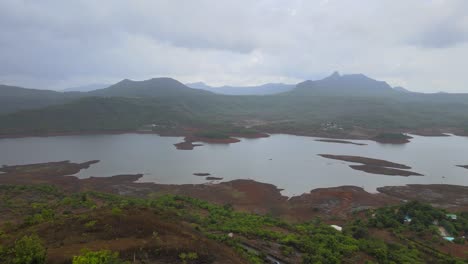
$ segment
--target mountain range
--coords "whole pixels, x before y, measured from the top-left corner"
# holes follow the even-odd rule
[[[295,133],[319,135],[324,133],[328,136],[342,137],[352,135],[357,128],[359,135],[375,133],[370,131],[395,131],[421,129],[456,129],[462,133],[468,130],[468,94],[429,94],[415,93],[393,88],[385,82],[372,79],[362,74],[342,75],[338,73],[333,74],[321,80],[301,82],[291,89],[275,94],[259,95],[226,95],[200,89],[194,89],[172,78],[157,78],[141,81],[124,80],[108,87],[87,92],[63,92],[29,89],[11,86],[0,86],[0,127],[0,134],[59,132],[68,131],[90,131],[137,130],[149,124],[162,124],[167,128],[217,128],[248,123],[252,120],[258,120],[262,131],[281,133]],[[336,124],[334,132],[323,126],[331,123]]]

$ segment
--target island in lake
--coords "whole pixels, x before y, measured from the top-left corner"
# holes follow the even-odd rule
[[[368,144],[361,143],[357,143],[350,141],[343,140],[329,139],[317,139],[314,141],[323,142],[334,143],[349,144],[353,145],[364,146]]]
[[[384,160],[370,158],[357,156],[343,155],[319,154],[318,155],[325,158],[344,161],[354,163],[360,163],[363,165],[349,165],[350,168],[374,174],[379,174],[391,176],[422,176],[424,175],[407,170],[412,168],[406,165],[405,165]]]

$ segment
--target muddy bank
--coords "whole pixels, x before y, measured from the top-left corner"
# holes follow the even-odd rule
[[[368,144],[361,143],[357,143],[349,141],[342,140],[326,139],[317,139],[314,141],[323,142],[334,143],[347,144],[351,144],[353,145],[364,146]]]

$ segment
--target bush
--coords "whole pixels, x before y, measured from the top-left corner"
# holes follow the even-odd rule
[[[40,264],[45,263],[46,257],[46,250],[42,244],[41,240],[35,235],[30,236],[25,236],[16,242],[13,249],[14,256],[13,261],[14,264]]]
[[[112,252],[107,250],[95,251],[90,251],[84,250],[81,255],[73,257],[73,264],[127,264],[129,263],[120,259],[117,252]]]
[[[179,258],[181,259],[183,264],[186,264],[190,262],[198,259],[198,254],[194,252],[190,252],[188,253],[183,253],[179,254]]]

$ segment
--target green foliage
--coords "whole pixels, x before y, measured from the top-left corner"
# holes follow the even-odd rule
[[[117,207],[113,207],[111,210],[112,214],[115,216],[121,216],[123,212],[122,209],[121,209]]]
[[[357,220],[352,222],[352,224],[347,226],[345,232],[349,234],[353,237],[357,239],[359,239],[367,237],[369,233],[368,230],[367,224],[363,221],[359,219]]]
[[[81,255],[73,257],[73,264],[128,264],[129,262],[124,261],[120,259],[118,253],[109,251],[108,250],[94,251],[90,251],[84,250]]]
[[[89,192],[67,195],[57,193],[55,196],[30,188],[25,189],[0,186],[0,198],[7,200],[17,197],[23,192],[34,198],[35,203],[19,202],[14,198],[7,206],[15,205],[31,217],[37,217],[43,222],[59,223],[64,219],[75,219],[89,231],[97,226],[96,210],[104,214],[118,216],[120,222],[124,221],[130,210],[140,209],[149,210],[166,217],[168,221],[179,221],[187,223],[195,229],[199,234],[230,246],[252,263],[263,263],[265,256],[261,249],[257,252],[246,248],[242,238],[258,241],[265,245],[274,245],[279,248],[284,258],[293,258],[302,255],[304,263],[341,263],[345,260],[364,254],[371,256],[380,263],[423,263],[429,261],[436,263],[455,260],[430,247],[432,241],[415,240],[414,232],[428,234],[438,242],[442,241],[433,220],[458,234],[465,231],[468,213],[457,213],[458,220],[450,220],[445,216],[446,212],[418,202],[410,202],[397,206],[380,208],[368,213],[368,218],[357,219],[344,225],[342,234],[318,219],[303,223],[288,223],[268,215],[259,215],[236,211],[229,204],[217,205],[197,199],[183,196],[155,194],[152,198],[134,198],[105,193]],[[86,252],[74,258],[75,263],[123,263],[114,253],[106,251]],[[0,251],[0,263],[9,263],[14,255],[14,245],[7,243]],[[386,233],[394,235],[395,240],[390,244],[372,236],[376,228],[381,229]],[[193,252],[181,252],[177,256],[182,262],[195,263],[202,258],[197,254],[195,260]],[[403,220],[406,216],[411,216],[412,220],[411,224],[404,224]],[[3,228],[7,236],[16,228]],[[158,234],[152,233],[155,240],[159,239]],[[70,214],[60,214],[67,210]],[[80,213],[74,215],[77,208]],[[36,253],[41,250],[29,250]],[[110,260],[118,262],[100,262]],[[233,233],[233,238],[227,235]],[[463,243],[457,239],[456,243]],[[28,226],[24,228],[36,228]]]
[[[12,252],[14,256],[11,263],[18,264],[40,264],[45,263],[46,257],[46,250],[42,244],[41,240],[35,235],[30,236],[25,236],[15,242]]]
[[[94,227],[95,227],[95,226],[97,222],[96,220],[92,220],[92,221],[87,222],[85,225],[86,228],[90,229]]]
[[[162,131],[167,131],[175,127],[192,126],[217,131],[222,135],[213,134],[207,135],[216,137],[232,133],[250,133],[250,131],[238,131],[234,128],[223,131],[224,127],[231,127],[235,124],[252,117],[261,120],[273,121],[256,128],[260,130],[288,132],[316,132],[323,129],[322,124],[332,121],[345,131],[338,130],[328,131],[330,133],[344,133],[348,128],[357,127],[379,130],[397,130],[434,127],[451,127],[463,129],[467,128],[468,110],[467,97],[458,95],[430,95],[406,94],[400,95],[372,97],[366,96],[330,96],[324,95],[302,96],[281,95],[263,96],[225,96],[221,95],[154,97],[137,96],[125,97],[96,97],[78,98],[74,101],[66,100],[61,104],[38,109],[17,112],[8,115],[0,116],[0,134],[27,133],[108,131],[123,130],[136,130],[151,124],[159,124]],[[382,135],[386,138],[399,139],[403,135]]]
[[[186,253],[184,252],[179,254],[179,258],[180,258],[183,264],[187,264],[198,259],[198,254],[195,252],[190,252]]]
[[[382,241],[374,239],[369,240],[360,240],[359,245],[360,249],[367,253],[376,258],[379,263],[424,263],[419,254],[417,250],[408,248],[404,246],[396,244],[387,244]]]

